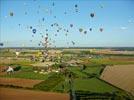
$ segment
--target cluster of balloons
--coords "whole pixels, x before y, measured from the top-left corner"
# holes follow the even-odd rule
[[[75,4],[75,11],[77,14],[78,10],[78,6],[79,5]]]
[[[65,36],[67,37],[69,32],[71,32],[71,30],[75,27],[73,23],[71,23],[67,26],[71,27],[68,29],[59,24],[60,23],[55,22],[51,24],[50,23],[50,27],[53,29],[55,29],[54,36],[57,37],[58,33],[63,32],[64,32]],[[40,34],[42,39],[44,39],[43,41],[39,41],[38,46],[45,46],[43,47],[48,48],[48,44],[49,45],[55,44],[56,40],[52,40],[48,35],[48,31],[51,31],[47,29],[45,29],[45,33],[47,34],[43,35],[44,32],[38,33]],[[32,33],[32,37],[34,37],[34,35],[40,31],[39,28],[37,32],[37,28],[34,26],[35,27],[31,26],[28,28],[30,29]],[[85,34],[85,36],[88,32],[88,30],[86,30],[83,28],[77,28],[79,32]],[[74,9],[76,13],[79,12],[79,8],[78,4],[75,4],[74,7]],[[90,15],[91,19],[92,19],[97,15],[93,12],[91,12]],[[12,17],[14,16],[14,13],[12,11],[8,14]],[[47,21],[45,17],[42,17],[41,21],[42,19],[42,23],[43,22]],[[39,14],[41,6],[39,4],[38,8],[39,8],[37,12],[37,14]],[[47,14],[49,12],[52,13],[52,10],[46,9],[47,10],[45,10]],[[102,27],[98,29],[100,30],[98,31],[103,32],[104,29]],[[75,44],[74,40],[71,40],[70,43],[71,43],[73,44],[71,45],[75,45]],[[52,2],[52,7],[55,7],[55,2]],[[53,17],[54,19],[58,17],[56,15],[55,14]],[[89,30],[90,32],[94,30],[90,27]],[[26,11],[23,13],[26,15],[29,13]],[[67,13],[66,11],[62,12],[66,15]],[[100,7],[103,8],[102,4]],[[18,24],[19,26],[22,24]],[[67,42],[68,45],[69,43],[69,42]],[[32,42],[32,40],[29,41]],[[35,1],[37,0],[33,0]],[[0,45],[2,45],[1,43]]]

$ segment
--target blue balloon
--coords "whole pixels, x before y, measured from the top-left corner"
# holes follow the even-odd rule
[[[32,26],[30,26],[30,29],[32,29]]]
[[[36,29],[34,29],[31,31],[35,34],[36,33]]]
[[[3,46],[5,44],[1,43],[0,42],[0,46]]]
[[[42,18],[42,22],[43,21],[46,19]]]

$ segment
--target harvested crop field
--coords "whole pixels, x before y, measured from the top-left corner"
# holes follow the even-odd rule
[[[5,85],[11,85],[16,86],[25,87],[32,88],[34,85],[39,83],[43,81],[41,80],[37,80],[27,79],[13,78],[0,78],[0,84]]]
[[[134,65],[116,65],[112,66],[107,66],[104,70],[100,78],[116,86],[129,92],[134,95]]]
[[[44,92],[38,91],[24,90],[18,89],[4,88],[0,88],[0,100],[69,100],[69,95],[67,94],[56,93]]]

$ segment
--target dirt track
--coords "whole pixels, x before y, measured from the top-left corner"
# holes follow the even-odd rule
[[[44,92],[38,91],[24,90],[18,89],[4,88],[0,88],[0,100],[69,100],[69,95],[67,94],[56,93]]]
[[[36,84],[40,83],[42,80],[37,80],[27,79],[13,78],[0,78],[0,84],[5,85],[11,85],[23,87],[27,87],[31,88]]]
[[[134,65],[116,65],[114,66],[107,66],[104,70],[101,76],[101,80],[102,79],[114,85],[127,91],[133,94],[134,96]]]

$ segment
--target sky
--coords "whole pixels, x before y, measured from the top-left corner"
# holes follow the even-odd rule
[[[48,47],[134,47],[134,5],[134,0],[0,0],[0,43],[4,43],[3,47],[37,47],[42,46],[42,41],[44,44],[44,37],[48,36]],[[58,23],[59,26],[50,26],[55,23]],[[36,29],[36,34],[33,33],[33,29]],[[83,32],[78,32],[81,27]],[[93,12],[94,17],[89,16]],[[71,23],[74,27],[69,27]],[[99,31],[101,27],[104,31]],[[88,31],[85,35],[84,31]],[[69,31],[67,33],[64,29]],[[59,28],[63,28],[60,31]],[[92,28],[92,31],[89,29]],[[74,6],[77,5],[77,7]],[[29,28],[32,27],[32,29]],[[56,31],[59,30],[59,32]],[[43,39],[42,37],[43,34]]]

